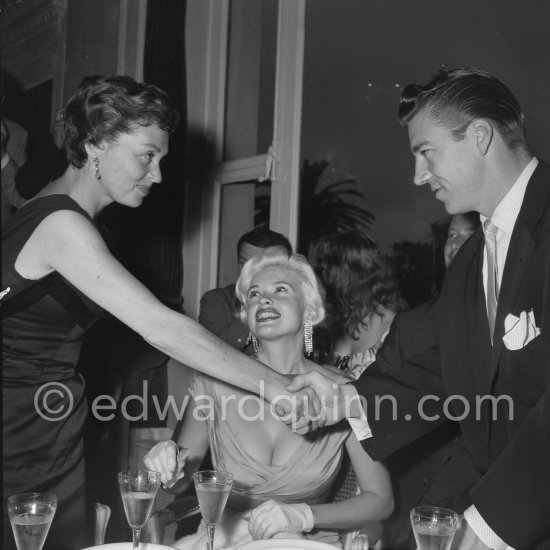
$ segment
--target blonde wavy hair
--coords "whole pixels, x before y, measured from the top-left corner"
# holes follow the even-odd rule
[[[236,285],[236,295],[241,304],[240,316],[244,323],[248,321],[245,307],[247,299],[247,293],[253,277],[259,272],[270,267],[277,267],[290,270],[296,273],[301,283],[301,288],[307,306],[311,308],[313,314],[311,320],[312,326],[321,323],[325,316],[325,309],[322,291],[315,273],[305,257],[299,253],[290,255],[281,247],[273,247],[251,257],[244,265]]]

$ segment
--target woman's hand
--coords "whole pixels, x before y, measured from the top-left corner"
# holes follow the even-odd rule
[[[188,449],[184,448],[180,450],[175,442],[171,440],[166,440],[158,443],[150,450],[144,458],[144,464],[148,470],[156,471],[161,474],[161,481],[166,488],[170,488],[180,479],[184,476],[183,468],[184,468],[186,459],[189,453]]]
[[[289,532],[298,533],[298,537],[303,532],[308,532],[312,530],[314,526],[314,520],[313,513],[310,506],[304,503],[294,504],[287,504],[278,502],[273,500],[269,500],[252,510],[249,521],[249,531],[251,535],[255,540],[273,538],[287,538]]]

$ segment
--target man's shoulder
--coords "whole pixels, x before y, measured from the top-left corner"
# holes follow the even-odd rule
[[[387,343],[390,348],[392,344],[398,352],[401,361],[408,359],[416,355],[427,352],[437,346],[438,322],[438,299],[432,299],[410,310],[405,311],[399,314],[395,319],[389,334],[384,343],[383,349]],[[381,360],[384,355],[379,353],[376,359]]]
[[[210,290],[204,293],[200,300],[201,304],[201,307],[208,306],[222,306],[232,311],[235,307],[237,302],[235,294],[235,285],[232,284],[225,287],[221,287]]]
[[[235,301],[235,284],[231,284],[225,287],[220,287],[212,289],[204,293],[202,299],[207,299],[212,298],[217,299],[222,298],[228,298]]]
[[[7,126],[10,133],[10,136],[12,136],[12,133],[16,133],[20,135],[27,135],[27,132],[22,125],[10,119],[4,118],[3,120],[6,125]]]
[[[23,143],[27,140],[28,134],[27,130],[22,126],[18,123],[12,120],[4,118],[3,120],[8,129],[10,140],[14,143],[18,144]]]

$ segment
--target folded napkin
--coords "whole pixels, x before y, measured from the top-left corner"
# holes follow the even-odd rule
[[[507,349],[512,350],[518,350],[523,348],[539,335],[541,331],[536,325],[533,309],[528,312],[524,311],[517,317],[510,313],[505,319],[505,333],[503,337],[503,341]]]

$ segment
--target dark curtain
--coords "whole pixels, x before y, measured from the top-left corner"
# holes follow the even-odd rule
[[[148,2],[144,66],[144,80],[165,90],[181,115],[179,127],[170,138],[170,151],[163,163],[162,171],[163,179],[161,184],[155,187],[139,209],[131,209],[118,205],[112,205],[103,211],[101,223],[109,243],[120,260],[165,303],[176,309],[181,307],[181,295],[183,275],[182,239],[184,184],[184,157],[183,153],[186,118],[184,35],[186,1],[180,0],[152,0]]]

